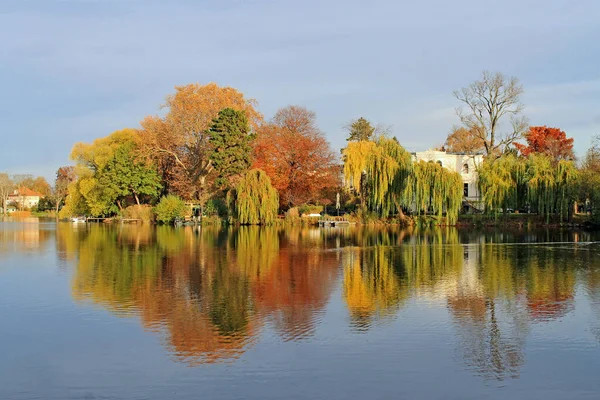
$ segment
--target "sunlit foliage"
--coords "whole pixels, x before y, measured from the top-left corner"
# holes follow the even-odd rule
[[[249,225],[264,224],[272,224],[276,218],[279,201],[277,192],[273,187],[269,178],[265,172],[259,169],[252,169],[245,174],[240,180],[236,187],[228,195],[228,202],[235,218],[240,224]]]

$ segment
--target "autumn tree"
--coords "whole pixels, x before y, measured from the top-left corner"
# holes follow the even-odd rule
[[[76,178],[74,166],[64,166],[57,169],[56,177],[53,190],[51,196],[54,203],[57,215],[60,209],[68,194],[68,188],[71,183],[75,181]]]
[[[95,140],[92,144],[77,143],[74,147],[70,157],[77,162],[75,173],[78,177],[76,184],[72,186],[73,191],[77,191],[78,195],[69,196],[67,203],[71,209],[80,208],[68,203],[76,200],[84,202],[91,215],[105,215],[117,212],[125,207],[124,202],[130,197],[135,198],[136,203],[140,204],[139,195],[145,195],[151,198],[157,196],[160,186],[160,179],[153,165],[148,163],[145,159],[138,158],[136,149],[139,145],[138,133],[130,129],[125,129],[113,133],[107,137]]]
[[[7,173],[0,173],[0,199],[2,206],[2,210],[3,214],[6,214],[6,209],[8,201],[8,197],[13,191],[15,187],[14,181],[11,178]]]
[[[216,181],[217,187],[224,187],[227,183],[229,178],[240,174],[246,171],[250,167],[252,160],[252,142],[256,136],[251,133],[247,118],[244,111],[237,111],[231,108],[227,108],[220,111],[209,130],[210,140],[210,144],[213,149],[210,159],[217,175]]]
[[[567,138],[566,133],[558,128],[554,128],[545,126],[532,126],[525,134],[527,145],[517,143],[513,143],[517,149],[523,156],[527,157],[531,154],[535,153],[539,153],[547,155],[552,159],[556,161],[563,160],[574,160],[573,145],[574,138]]]
[[[49,196],[51,192],[51,187],[45,178],[41,176],[35,177],[35,178],[31,175],[18,175],[16,179],[18,180],[18,186],[21,188],[27,188],[32,190],[44,196]]]
[[[519,101],[524,89],[516,77],[506,77],[500,73],[492,73],[484,71],[481,80],[476,81],[468,86],[454,92],[454,96],[466,106],[457,109],[457,113],[464,127],[482,141],[486,155],[497,155],[502,152],[515,141],[521,138],[528,124],[526,118],[521,115],[524,105]],[[507,115],[510,119],[510,128],[505,127]]]
[[[250,127],[255,129],[262,120],[262,115],[255,109],[256,101],[245,98],[242,93],[232,87],[221,87],[213,82],[206,85],[194,84],[175,87],[175,93],[167,97],[167,101],[162,107],[168,110],[164,117],[153,116],[145,118],[142,122],[143,151],[149,157],[156,161],[167,191],[172,191],[189,200],[206,200],[208,194],[209,178],[214,169],[212,157],[213,147],[211,143],[209,129],[220,111],[227,108],[245,112]]]
[[[476,154],[482,152],[485,148],[484,143],[478,135],[476,130],[466,128],[458,126],[454,126],[448,136],[444,144],[444,150],[449,152],[458,153]]]
[[[319,200],[322,191],[338,184],[338,170],[335,156],[323,134],[317,125],[315,113],[299,106],[288,106],[277,111],[271,122],[262,126],[258,133],[254,148],[254,168],[259,168],[265,171],[270,178],[273,185],[278,191],[280,196],[280,205],[285,208]]]

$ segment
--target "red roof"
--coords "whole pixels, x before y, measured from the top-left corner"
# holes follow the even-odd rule
[[[31,189],[23,187],[18,189],[12,194],[9,195],[9,197],[35,197],[35,196],[39,197],[43,197],[43,195]]]

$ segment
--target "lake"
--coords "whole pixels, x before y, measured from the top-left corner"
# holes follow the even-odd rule
[[[508,231],[467,229],[281,228],[160,227],[129,225],[76,224],[30,219],[0,222],[0,399],[541,399],[596,399],[600,397],[600,247],[599,234],[556,230]]]

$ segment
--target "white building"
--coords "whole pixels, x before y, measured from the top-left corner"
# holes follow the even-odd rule
[[[32,190],[28,188],[20,188],[15,190],[12,194],[8,195],[8,203],[18,206],[20,208],[25,208],[30,209],[38,205],[39,202],[43,195]],[[7,206],[7,211],[10,211],[10,207]]]
[[[461,175],[463,180],[463,187],[464,199],[471,203],[473,206],[481,200],[479,190],[477,184],[477,168],[483,161],[483,155],[479,154],[453,153],[443,151],[430,150],[426,151],[413,153],[413,161],[431,161],[439,163],[444,167]]]

